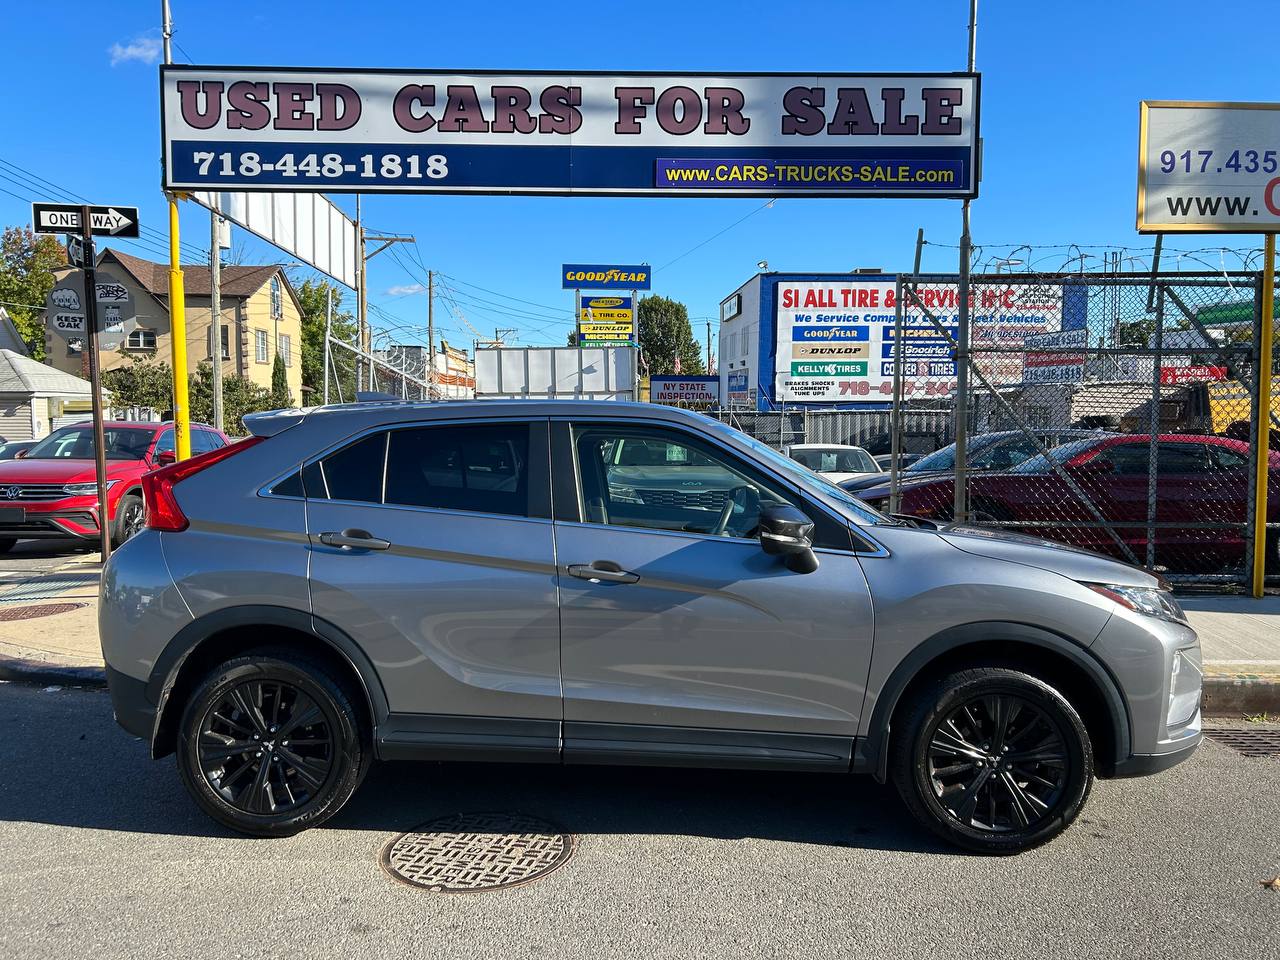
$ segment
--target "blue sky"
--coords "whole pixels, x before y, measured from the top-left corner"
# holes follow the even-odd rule
[[[1134,231],[1138,104],[1141,99],[1271,100],[1277,96],[1270,22],[1275,0],[1238,0],[1234,4],[983,0],[976,56],[983,79],[984,181],[973,211],[973,235],[987,261],[1030,243],[1017,256],[1042,269],[1058,269],[1070,255],[1125,248],[1138,257],[1152,242]],[[579,3],[404,4],[391,2],[282,4],[173,0],[176,61],[213,64],[451,68],[843,72],[957,70],[965,67],[967,0],[887,2]],[[417,236],[420,263],[444,273],[454,301],[436,314],[443,336],[464,343],[497,327],[517,327],[525,343],[562,343],[571,323],[572,295],[559,289],[561,262],[649,262],[655,266],[654,291],[684,300],[692,318],[715,317],[720,301],[766,260],[774,270],[839,271],[858,266],[909,268],[917,227],[926,229],[925,269],[954,270],[961,205],[944,200],[782,199],[766,209],[761,200],[374,196],[364,204],[370,227]],[[163,231],[166,216],[159,186],[157,77],[159,1],[88,3],[14,4],[5,14],[6,79],[0,91],[0,224],[27,223],[30,198],[53,199],[9,164],[94,201],[137,204],[148,227]],[[404,255],[373,260],[369,288],[377,324],[397,324],[407,337],[425,332],[426,297],[405,291],[421,280],[418,260]],[[1170,248],[1203,251],[1182,266],[1219,265],[1219,246],[1243,252],[1261,245],[1251,237],[1186,237],[1169,243]],[[208,214],[188,203],[182,217],[185,246],[194,262],[208,246]],[[246,240],[248,263],[280,259],[261,243]],[[163,260],[163,240],[152,234],[152,242],[123,249]]]

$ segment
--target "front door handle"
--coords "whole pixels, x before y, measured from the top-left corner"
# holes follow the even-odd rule
[[[635,583],[640,579],[638,575],[624,570],[616,563],[609,561],[595,561],[590,564],[572,564],[568,566],[568,571],[571,576],[589,581],[615,583]]]
[[[349,528],[340,533],[334,532],[326,532],[320,533],[318,539],[323,545],[352,549],[379,550],[387,550],[391,545],[390,541],[376,537],[364,530],[355,528]]]

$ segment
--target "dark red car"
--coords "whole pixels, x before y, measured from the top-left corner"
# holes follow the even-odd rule
[[[1002,473],[973,474],[969,483],[972,519],[1008,523],[1007,530],[1079,546],[1145,565],[1147,559],[1150,435],[1109,435],[1066,443]],[[1215,569],[1244,562],[1249,521],[1250,445],[1220,436],[1168,434],[1158,436],[1154,518],[1155,563],[1174,571]],[[900,513],[942,520],[951,519],[954,493],[953,479],[944,477],[901,486]],[[1268,522],[1280,521],[1280,452],[1270,453]],[[889,491],[886,485],[857,494],[875,507],[887,509]],[[1280,565],[1275,532],[1268,540],[1269,562]],[[1054,471],[1049,456],[1062,468]]]
[[[21,458],[0,462],[0,554],[8,551],[19,538],[94,540],[100,537],[92,423],[84,422],[58,429],[29,449]],[[114,542],[121,543],[144,525],[141,475],[174,459],[173,424],[112,421],[105,423],[105,445],[108,485],[108,521]],[[192,424],[192,453],[199,453],[227,445],[228,439],[214,428],[200,424]]]

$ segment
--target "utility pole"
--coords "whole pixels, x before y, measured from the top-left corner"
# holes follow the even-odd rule
[[[211,310],[210,344],[212,387],[212,424],[220,431],[225,430],[223,407],[223,382],[222,357],[220,275],[221,270],[220,257],[220,217],[216,209],[210,209],[211,228],[210,257]]]
[[[708,375],[711,373],[711,360],[712,356],[711,333],[711,320],[707,318],[706,325],[706,339],[707,361],[706,367]]]
[[[367,278],[367,262],[395,243],[416,243],[414,236],[397,236],[367,230],[363,225],[361,197],[357,194],[356,207],[357,241],[361,255],[359,266],[358,295],[358,337],[356,391],[361,389],[361,370],[366,372],[366,387],[373,389],[373,370],[371,340],[371,330],[368,319]],[[381,241],[381,245],[371,252],[365,252],[368,240]]]
[[[953,509],[954,520],[960,524],[968,519],[967,498],[967,418],[969,399],[970,305],[971,236],[970,227],[970,199],[962,200],[962,229],[959,254],[959,305],[956,374],[955,442],[956,446]],[[971,73],[975,70],[976,56],[977,0],[970,0],[967,70]]]
[[[426,378],[428,386],[428,399],[434,399],[436,376],[436,350],[434,332],[434,318],[433,314],[434,298],[434,270],[428,270],[428,326],[427,330],[428,344],[428,374]]]

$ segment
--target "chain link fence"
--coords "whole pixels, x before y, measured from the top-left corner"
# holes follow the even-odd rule
[[[1186,583],[1244,584],[1250,576],[1256,452],[1252,440],[1259,415],[1280,427],[1280,401],[1258,402],[1259,278],[1254,274],[1178,275],[984,276],[972,280],[968,399],[965,409],[969,468],[961,477],[958,499],[955,474],[904,483],[881,502],[896,512],[942,520],[954,519],[958,502],[963,520],[1096,550]],[[928,322],[917,340],[947,342],[955,355],[958,347],[953,279],[921,276],[903,279],[903,302],[918,307]],[[1277,534],[1280,457],[1271,454],[1268,551],[1272,576],[1280,575]],[[901,338],[904,409],[910,409],[911,383],[936,375],[937,367],[923,371],[910,358],[911,336]]]

